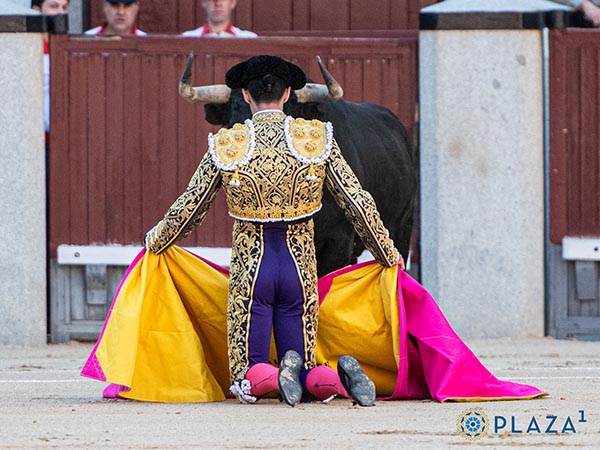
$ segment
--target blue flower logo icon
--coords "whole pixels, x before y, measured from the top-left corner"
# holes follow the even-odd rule
[[[457,431],[466,439],[472,441],[482,439],[487,433],[489,428],[489,424],[487,416],[481,408],[468,408],[459,415],[457,422]]]

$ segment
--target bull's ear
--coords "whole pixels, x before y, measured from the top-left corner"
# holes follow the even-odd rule
[[[231,111],[229,103],[220,104],[214,103],[209,103],[204,105],[205,113],[205,120],[210,124],[223,126],[228,124],[231,116]]]

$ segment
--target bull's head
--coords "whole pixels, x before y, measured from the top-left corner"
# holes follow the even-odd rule
[[[193,55],[193,50],[189,55],[186,67],[179,85],[179,93],[185,99],[191,102],[206,102],[207,121],[214,124],[225,124],[244,121],[242,120],[251,116],[249,108],[241,98],[241,94],[232,100],[237,103],[232,107],[230,99],[232,91],[225,85],[213,85],[194,87],[191,84]],[[294,91],[292,98],[298,103],[319,103],[338,100],[343,97],[343,89],[326,68],[322,62],[321,58],[317,55],[317,62],[326,84],[308,83],[301,89]],[[210,105],[218,106],[218,108],[209,108]]]

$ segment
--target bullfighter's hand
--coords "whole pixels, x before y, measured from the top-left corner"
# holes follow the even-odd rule
[[[397,260],[395,261],[395,265],[397,265],[399,266],[401,270],[405,270],[405,263],[403,258],[401,254],[399,254],[399,256]]]

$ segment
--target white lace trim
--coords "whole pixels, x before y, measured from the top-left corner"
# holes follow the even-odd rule
[[[245,119],[244,124],[248,127],[249,139],[249,144],[248,149],[244,157],[229,164],[223,164],[216,154],[215,149],[213,133],[209,133],[208,138],[208,148],[212,159],[217,168],[226,171],[234,171],[235,169],[248,164],[255,150],[256,143],[254,125],[250,119]]]
[[[231,385],[229,389],[232,394],[236,395],[241,403],[254,403],[258,400],[255,396],[251,395],[251,384],[249,380],[245,379],[240,381],[236,381]]]
[[[150,248],[153,243],[158,239],[158,224],[156,224],[153,228],[146,233],[145,240],[145,244],[146,250],[150,251]]]
[[[326,141],[325,150],[323,154],[317,158],[308,158],[300,155],[294,147],[291,135],[289,130],[291,121],[294,120],[291,116],[286,116],[284,123],[284,131],[288,148],[294,157],[299,161],[306,164],[316,164],[325,161],[330,155],[333,143],[333,128],[331,122],[326,122]]]

